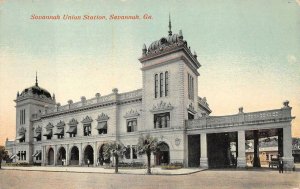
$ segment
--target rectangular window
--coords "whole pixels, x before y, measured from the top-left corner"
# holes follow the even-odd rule
[[[25,115],[25,109],[22,111],[24,111],[23,120],[24,118],[23,124],[27,123],[25,121],[26,116]]]
[[[125,157],[126,159],[130,159],[130,146],[129,144],[126,148],[125,155]]]
[[[20,110],[20,126],[22,123],[22,110]]]
[[[137,131],[137,119],[131,119],[127,120],[127,132],[133,132]]]
[[[165,112],[167,113],[154,114],[154,128],[165,128],[169,127],[170,121],[170,112]]]
[[[101,121],[100,123],[99,121],[96,129],[98,130],[98,134],[107,134],[107,121]]]
[[[188,98],[192,100],[194,99],[194,79],[189,73],[188,75]]]
[[[137,148],[136,150],[137,146],[133,145],[132,148],[132,153],[133,157],[131,158],[136,159],[137,159]]]
[[[168,88],[169,84],[168,81],[169,83],[169,78],[168,71],[166,71],[165,74],[165,96],[168,96],[169,89]]]
[[[160,73],[160,97],[163,97],[163,73]]]
[[[188,113],[188,120],[190,120],[194,119],[194,115],[190,113]]]
[[[155,74],[155,98],[159,97],[158,96],[158,74]]]
[[[90,136],[91,134],[91,124],[88,124],[84,125],[84,136]]]

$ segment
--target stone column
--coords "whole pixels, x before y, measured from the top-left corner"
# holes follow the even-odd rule
[[[57,164],[57,145],[55,145],[54,148],[54,166],[58,165]]]
[[[82,147],[82,143],[80,143],[79,148],[79,165],[81,166],[83,165],[82,161],[83,163],[83,156]]]
[[[259,132],[258,130],[254,130],[253,132],[254,142],[254,156],[253,163],[253,167],[261,167],[259,155]]]
[[[133,145],[130,145],[130,159],[133,160],[133,150],[132,149]]]
[[[238,150],[237,148],[238,152],[237,163],[237,167],[242,168],[246,167],[246,163],[245,150],[245,131],[238,131],[238,142],[237,140],[238,144]]]
[[[208,168],[208,164],[207,151],[207,134],[205,133],[201,133],[200,136],[200,148],[201,152],[200,163],[200,167],[203,168]]]
[[[46,154],[45,151],[46,153],[45,147],[46,146],[42,146],[42,165],[45,166],[46,164]]]
[[[97,164],[97,160],[98,156],[97,153],[98,155],[97,150],[97,143],[96,141],[93,145],[94,150],[93,151],[94,157],[93,155],[94,159],[94,166],[93,164],[94,168]]]
[[[69,144],[67,144],[66,147],[66,154],[65,165],[68,166],[69,164],[69,160],[70,162],[69,157]]]
[[[282,158],[284,162],[284,168],[290,169],[294,167],[294,159],[292,155],[292,143],[291,126],[289,125],[283,128],[283,158]]]

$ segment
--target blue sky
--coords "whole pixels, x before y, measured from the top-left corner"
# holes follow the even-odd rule
[[[230,0],[226,1],[216,0],[206,1],[202,0],[152,1],[121,0],[83,1],[52,1],[48,0],[42,1],[30,0],[18,1],[9,1],[1,0],[0,8],[0,87],[7,89],[0,93],[0,128],[0,144],[6,137],[13,138],[15,130],[15,117],[14,100],[16,93],[33,84],[36,70],[38,70],[40,85],[56,95],[57,101],[64,105],[70,99],[77,101],[81,96],[92,97],[98,92],[104,95],[110,93],[112,88],[116,87],[122,92],[133,90],[141,87],[141,66],[138,61],[143,43],[148,46],[151,42],[167,35],[168,27],[168,14],[171,13],[173,33],[177,33],[181,29],[192,50],[197,52],[198,58],[201,63],[199,82],[199,96],[206,96],[214,115],[236,114],[239,106],[244,106],[245,112],[280,108],[284,100],[289,99],[293,108],[293,115],[299,118],[300,114],[300,10],[299,0],[275,0],[271,1],[249,0]],[[30,15],[86,15],[143,15],[147,13],[154,18],[150,20],[124,21],[74,21],[67,21],[31,20]],[[297,118],[293,122],[293,134],[300,137],[299,122]]]

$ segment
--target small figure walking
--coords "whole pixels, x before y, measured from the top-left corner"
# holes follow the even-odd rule
[[[279,173],[283,173],[283,161],[281,156],[279,156]]]
[[[87,160],[88,168],[90,164],[90,160],[88,158]]]

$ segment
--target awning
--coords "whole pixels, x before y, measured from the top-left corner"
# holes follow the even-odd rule
[[[53,135],[63,135],[64,133],[64,129],[62,128],[58,129],[57,128],[57,132]]]
[[[47,130],[45,134],[42,135],[44,136],[52,136],[52,130]]]
[[[96,129],[100,130],[98,129],[107,129],[107,122],[106,121],[104,122],[98,122],[98,124],[96,128]]]
[[[36,157],[38,153],[39,152],[37,152],[33,154],[32,157]]]
[[[9,159],[13,159],[17,157],[17,154],[14,154],[10,156]]]
[[[41,138],[41,133],[39,132],[40,133],[35,133],[33,138]]]
[[[25,135],[24,134],[19,136],[15,139],[17,140],[20,140],[25,139]]]
[[[41,151],[37,151],[33,156],[32,154],[32,157],[36,157],[40,155],[41,153]]]
[[[77,132],[77,127],[76,126],[74,127],[70,127],[66,133],[76,134]]]

